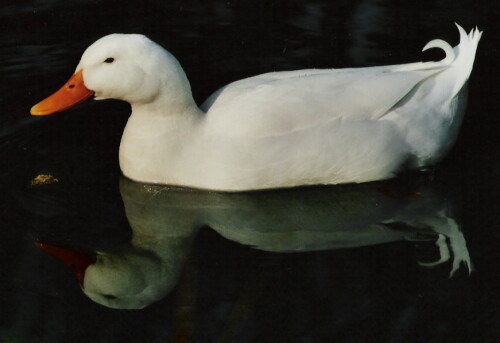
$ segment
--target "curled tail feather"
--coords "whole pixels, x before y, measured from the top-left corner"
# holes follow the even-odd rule
[[[439,62],[446,64],[452,64],[456,57],[454,50],[446,41],[439,39],[434,39],[426,44],[422,50],[423,51],[425,51],[432,48],[439,48],[445,51],[446,57],[442,60]]]

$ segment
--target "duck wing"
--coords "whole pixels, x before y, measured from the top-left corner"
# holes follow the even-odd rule
[[[446,69],[449,65],[437,62],[428,62],[389,66],[362,68],[288,71],[264,74],[234,82],[222,88],[210,96],[201,107],[206,113],[206,129],[219,135],[244,138],[259,138],[287,134],[327,123],[333,120],[352,121],[377,120],[389,112],[394,105],[407,96],[421,82],[427,78]]]

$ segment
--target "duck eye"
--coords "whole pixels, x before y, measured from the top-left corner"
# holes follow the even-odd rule
[[[110,63],[114,62],[114,58],[110,57],[108,59],[107,57],[104,61],[104,63]]]
[[[117,299],[117,297],[113,295],[104,294],[104,296],[103,294],[104,298],[109,299],[107,300],[112,300]]]

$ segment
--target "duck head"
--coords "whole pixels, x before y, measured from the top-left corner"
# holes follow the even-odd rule
[[[31,108],[31,115],[45,115],[65,110],[92,97],[97,100],[106,99],[117,99],[126,101],[132,104],[149,104],[161,101],[161,106],[167,106],[192,101],[190,86],[186,76],[177,60],[168,52],[145,36],[137,34],[111,34],[98,40],[86,49],[74,73],[68,81],[57,91]]]

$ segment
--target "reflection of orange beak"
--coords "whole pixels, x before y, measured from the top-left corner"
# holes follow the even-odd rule
[[[83,81],[82,70],[81,70],[76,73],[57,91],[31,108],[31,115],[45,115],[65,110],[91,97],[95,93],[86,87]]]
[[[96,262],[96,258],[94,255],[78,252],[70,248],[61,246],[47,244],[39,242],[34,242],[36,246],[45,252],[55,257],[60,260],[68,266],[70,270],[74,273],[77,279],[81,286],[83,286],[85,272],[88,266]]]

